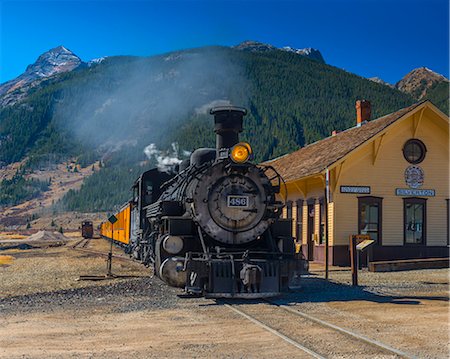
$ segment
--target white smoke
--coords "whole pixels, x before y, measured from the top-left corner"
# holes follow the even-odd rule
[[[219,100],[214,100],[201,106],[196,108],[195,110],[196,114],[208,114],[210,109],[214,107],[221,106],[226,106],[231,105],[231,102],[229,100],[223,99],[217,99]]]
[[[177,143],[171,143],[171,150],[163,151],[158,149],[154,143],[152,143],[143,149],[145,154],[149,159],[155,159],[157,163],[157,167],[160,171],[165,172],[170,172],[174,167],[183,161],[177,157],[179,157],[179,147]],[[188,151],[183,151],[183,155],[191,154]]]
[[[165,57],[157,56],[149,58],[133,58],[126,61],[117,58],[110,58],[99,64],[89,81],[68,87],[54,111],[55,123],[62,127],[83,143],[98,149],[99,145],[113,144],[124,141],[135,140],[143,147],[148,143],[159,141],[176,133],[175,129],[194,114],[207,114],[210,107],[230,104],[230,95],[236,93],[235,89],[246,88],[244,68],[231,52],[218,48],[188,50],[169,54]]]

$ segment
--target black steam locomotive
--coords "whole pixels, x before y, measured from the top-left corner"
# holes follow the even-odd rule
[[[117,217],[124,222],[123,227],[129,227],[128,236],[126,230],[121,235],[109,232],[107,226],[102,226],[102,234],[112,238],[119,236],[129,252],[136,258],[149,265],[153,265],[155,274],[169,285],[184,288],[188,294],[222,297],[257,298],[274,296],[299,285],[299,274],[307,264],[296,251],[291,231],[292,221],[279,218],[285,202],[281,200],[280,190],[284,183],[280,175],[271,166],[258,166],[250,162],[252,158],[252,149],[248,143],[238,141],[246,109],[228,106],[211,109],[210,114],[214,115],[216,139],[216,148],[199,148],[192,153],[189,159],[181,163],[176,173],[170,174],[153,169],[142,174],[133,186],[134,198],[122,210]]]

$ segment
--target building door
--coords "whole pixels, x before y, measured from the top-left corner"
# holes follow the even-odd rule
[[[426,199],[420,198],[404,198],[404,243],[409,244],[424,245],[426,242]]]
[[[308,204],[308,211],[307,228],[308,258],[306,258],[310,261],[314,261],[314,241],[313,237],[314,231],[314,223],[315,209],[315,205],[313,204]]]
[[[359,225],[358,234],[364,234],[369,235],[372,240],[375,240],[375,244],[381,244],[382,230],[382,198],[378,197],[368,196],[358,197],[359,219]]]

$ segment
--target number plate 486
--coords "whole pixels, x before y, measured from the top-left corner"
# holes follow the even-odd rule
[[[233,207],[244,208],[248,207],[249,203],[249,199],[248,196],[231,195],[233,196],[228,196],[227,205],[229,207]]]

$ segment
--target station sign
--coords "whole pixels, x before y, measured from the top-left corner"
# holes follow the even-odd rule
[[[415,196],[434,197],[435,195],[435,190],[433,189],[409,189],[397,188],[395,192],[396,196]]]
[[[370,194],[371,192],[371,187],[369,186],[352,186],[342,185],[344,186],[340,186],[340,192],[343,193],[366,194]]]

